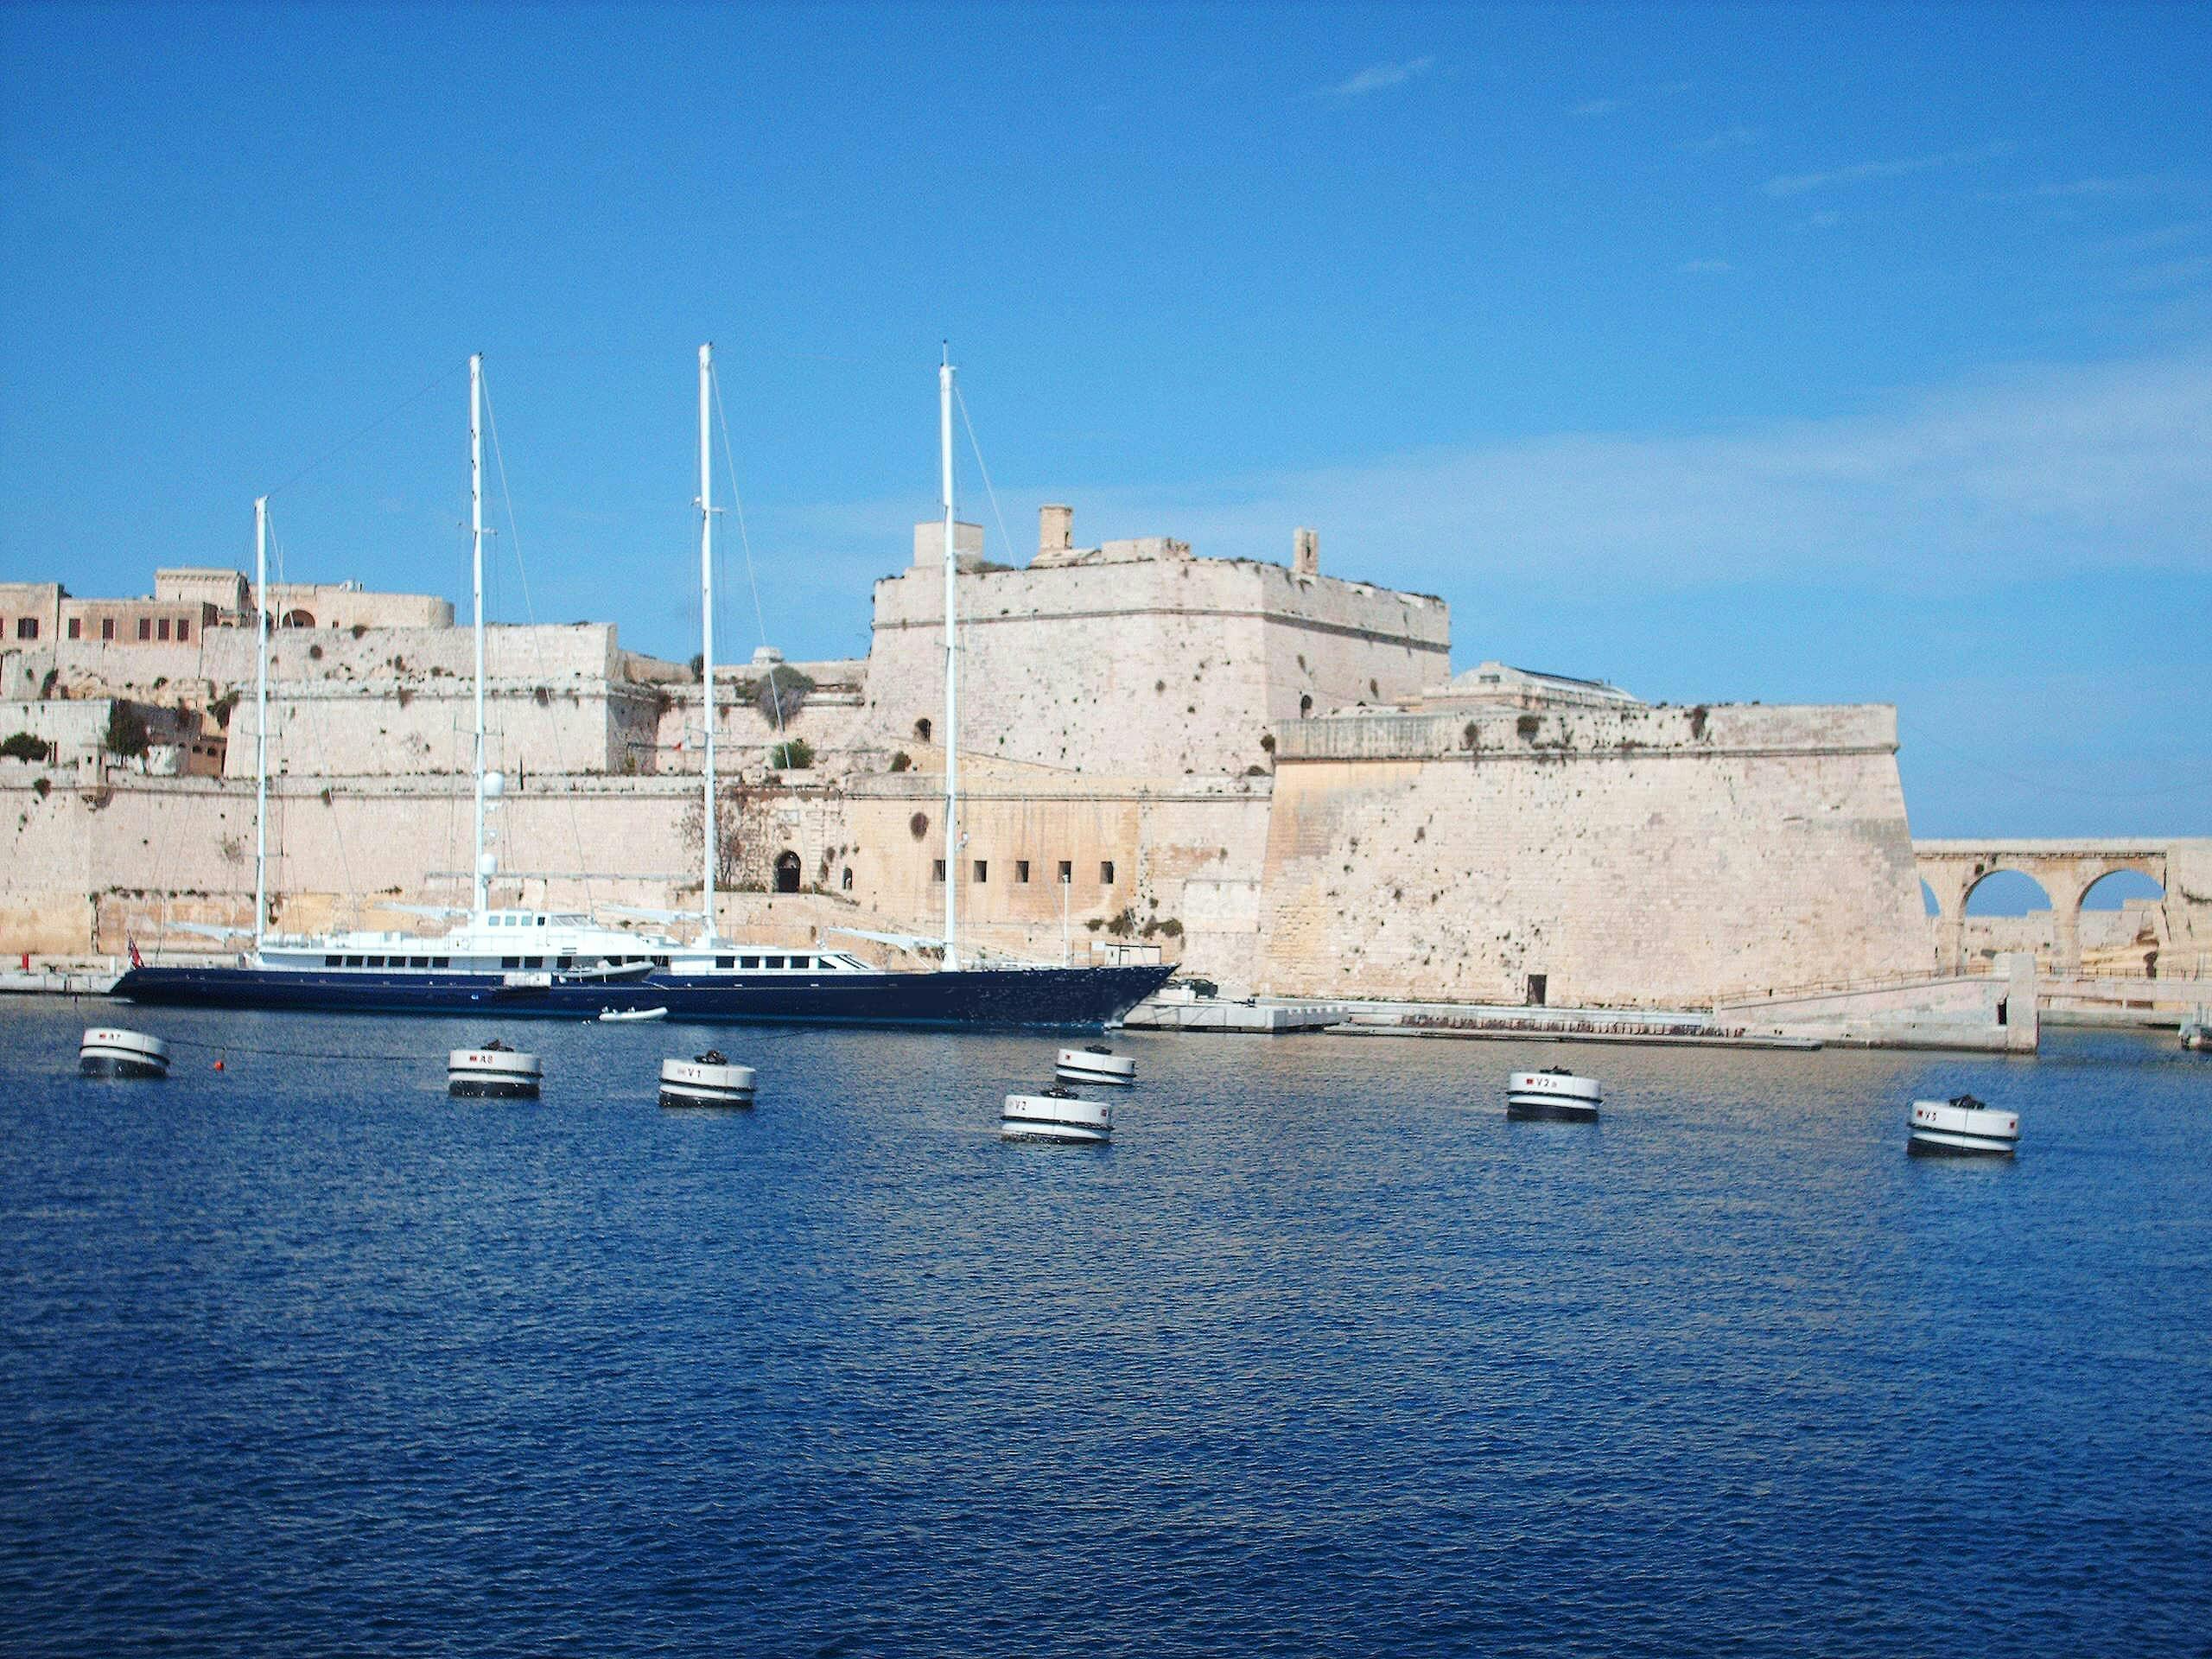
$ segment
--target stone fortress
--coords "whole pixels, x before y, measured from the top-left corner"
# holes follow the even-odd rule
[[[964,843],[948,866],[942,841],[943,526],[918,525],[912,567],[877,582],[866,659],[785,664],[772,649],[717,674],[724,930],[744,938],[854,945],[830,930],[930,935],[941,923],[943,880],[957,880],[970,944],[1030,960],[1155,951],[1230,994],[1636,1009],[1732,1007],[1972,974],[2019,939],[1970,938],[1959,907],[1986,870],[2031,858],[2031,843],[1998,843],[1973,869],[1911,839],[1889,706],[1654,706],[1606,683],[1484,663],[1453,677],[1445,601],[1322,573],[1318,536],[1298,530],[1288,565],[1205,557],[1163,536],[1077,546],[1070,508],[1044,507],[1036,552],[1020,569],[989,561],[980,527],[958,525]],[[276,927],[429,925],[393,906],[450,903],[466,889],[472,637],[442,599],[296,584],[259,596],[232,570],[162,569],[149,600],[77,601],[55,583],[0,584],[0,734],[18,753],[0,763],[0,950],[56,954],[207,949],[176,924],[249,925],[252,889],[253,618],[263,603],[276,620],[269,703]],[[489,629],[493,758],[512,785],[497,818],[502,900],[682,910],[699,903],[702,696],[695,669],[624,651],[612,625]],[[2075,848],[2071,905],[2105,868],[2152,870],[2168,896],[2126,912],[2124,940],[2064,918],[2044,950],[2050,970],[2080,975],[2093,945],[2125,972],[2212,978],[2212,840]],[[1948,906],[1931,920],[1922,874]]]

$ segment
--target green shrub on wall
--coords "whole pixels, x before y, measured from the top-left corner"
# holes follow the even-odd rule
[[[112,754],[127,759],[143,756],[149,744],[149,731],[143,717],[129,703],[118,701],[113,703],[103,741],[105,748]]]

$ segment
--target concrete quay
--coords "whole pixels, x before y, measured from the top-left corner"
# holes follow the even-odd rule
[[[0,969],[0,995],[108,995],[122,972],[122,963],[112,958],[80,962],[48,962]]]

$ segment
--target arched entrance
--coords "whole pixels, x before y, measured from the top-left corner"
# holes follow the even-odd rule
[[[1999,866],[1971,879],[1961,905],[1963,966],[1972,971],[1986,971],[1994,957],[2010,951],[2027,951],[2036,958],[2040,971],[2050,971],[2058,945],[2052,898],[2041,881],[2020,869]]]
[[[2084,974],[2120,975],[2157,979],[2163,943],[2160,912],[2168,895],[2163,885],[2139,868],[2123,868],[2106,871],[2083,887],[2078,904],[2075,944]]]
[[[800,859],[797,852],[787,849],[777,855],[774,868],[774,890],[780,893],[796,893],[800,891],[802,869]]]
[[[284,613],[279,623],[280,627],[289,629],[306,628],[310,630],[315,626],[315,620],[312,613],[303,609],[296,608]]]

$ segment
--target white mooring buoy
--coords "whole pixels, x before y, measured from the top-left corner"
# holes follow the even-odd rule
[[[658,1101],[663,1107],[709,1107],[749,1108],[753,1104],[756,1077],[753,1068],[730,1062],[719,1050],[710,1049],[690,1060],[665,1058],[660,1068]]]
[[[2018,1127],[2018,1113],[1987,1107],[1971,1095],[1963,1094],[1948,1100],[1917,1100],[1910,1107],[1908,1151],[1916,1155],[2012,1155],[2017,1150]]]
[[[1056,1062],[1056,1075],[1061,1081],[1121,1086],[1133,1086],[1135,1080],[1135,1062],[1133,1058],[1118,1055],[1103,1045],[1091,1045],[1084,1047],[1058,1049]]]
[[[539,1096],[543,1070],[537,1054],[518,1051],[496,1039],[480,1047],[449,1051],[448,1090],[453,1096],[483,1098],[533,1098]]]
[[[86,1076],[131,1078],[165,1078],[170,1064],[168,1043],[154,1036],[121,1028],[92,1027],[85,1029],[80,1044],[80,1073]]]
[[[1508,1084],[1508,1117],[1564,1121],[1590,1121],[1597,1118],[1602,1097],[1602,1088],[1596,1080],[1572,1074],[1559,1067],[1540,1071],[1510,1073]]]
[[[1071,1090],[1054,1087],[1035,1094],[1008,1094],[1004,1100],[1001,1124],[1002,1140],[1033,1140],[1072,1144],[1105,1144],[1111,1140],[1110,1110],[1106,1104],[1081,1098]]]

